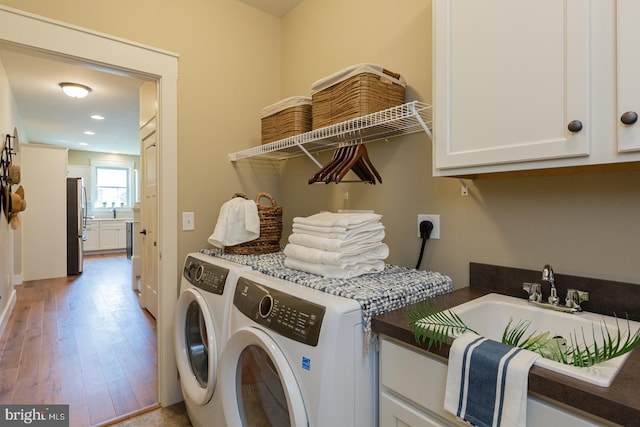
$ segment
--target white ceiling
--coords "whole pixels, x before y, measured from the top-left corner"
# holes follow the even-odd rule
[[[6,71],[11,89],[17,104],[27,135],[20,135],[21,141],[28,138],[29,142],[49,144],[66,147],[71,149],[134,155],[139,155],[139,90],[142,80],[105,72],[84,65],[64,62],[29,53],[0,49],[0,60]],[[88,86],[93,89],[85,99],[73,99],[64,95],[58,84],[62,82],[73,82]],[[105,120],[97,121],[89,118],[95,114],[103,116]],[[85,135],[84,131],[93,131],[96,135]],[[85,141],[86,147],[79,144]]]
[[[277,17],[282,17],[293,8],[303,0],[238,0],[263,11]]]

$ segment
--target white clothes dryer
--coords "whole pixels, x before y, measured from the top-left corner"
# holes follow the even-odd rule
[[[238,280],[230,313],[230,335],[222,355],[219,368],[219,382],[220,392],[216,397],[221,398],[227,425],[235,427],[275,426],[312,427],[371,427],[377,425],[377,353],[372,344],[366,353],[361,306],[354,300],[336,296],[254,272],[241,272]]]
[[[186,257],[182,276],[179,296],[176,308],[174,328],[174,348],[181,386],[189,418],[195,427],[206,426],[224,426],[224,419],[220,402],[213,398],[216,389],[218,363],[228,336],[228,328],[229,310],[232,302],[234,289],[239,272],[252,268],[200,253],[191,253]]]

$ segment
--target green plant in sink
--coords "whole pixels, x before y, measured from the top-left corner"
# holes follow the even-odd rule
[[[515,323],[512,318],[505,327],[502,337],[503,343],[539,353],[543,357],[565,364],[580,367],[588,367],[622,355],[631,351],[640,341],[640,329],[631,335],[628,319],[626,331],[621,331],[616,317],[617,332],[613,336],[605,325],[601,324],[599,330],[594,324],[590,332],[594,344],[587,345],[586,332],[582,329],[579,335],[576,330],[569,334],[569,341],[564,337],[554,335],[549,331],[538,332],[538,331],[529,332],[531,322],[527,320],[521,320]],[[428,340],[428,349],[434,344],[439,347],[452,335],[468,332],[478,333],[471,328],[454,312],[450,310],[439,310],[434,308],[428,300],[421,304],[408,308],[408,314],[410,319],[409,326],[418,342],[424,342]]]

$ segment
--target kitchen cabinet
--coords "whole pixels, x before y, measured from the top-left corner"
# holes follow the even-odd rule
[[[640,124],[623,124],[621,118],[624,112],[640,112],[640,88],[633,82],[640,70],[640,54],[634,44],[640,34],[637,24],[640,14],[640,6],[632,0],[620,0],[616,2],[533,0],[515,2],[508,0],[433,0],[434,48],[434,176],[466,176],[485,173],[578,166],[589,166],[640,161]],[[633,114],[628,114],[624,120],[631,123]]]
[[[86,224],[85,235],[86,239],[83,244],[84,251],[94,251],[99,250],[99,223],[95,222],[96,221],[87,220]]]
[[[125,221],[100,221],[99,240],[99,244],[100,250],[123,249],[126,247],[126,226]]]
[[[617,69],[618,73],[617,96],[617,111],[618,151],[623,152],[636,151],[640,150],[640,125],[637,121],[640,113],[640,86],[636,81],[640,73],[640,53],[637,48],[637,40],[640,33],[637,25],[640,20],[640,3],[636,0],[618,0],[616,4],[617,40]]]
[[[86,239],[84,243],[84,251],[97,251],[124,250],[126,247],[126,222],[117,220],[105,219],[98,219],[96,220],[87,220],[85,232]]]
[[[444,398],[447,374],[447,360],[422,350],[412,348],[381,335],[380,340],[379,369],[379,413],[380,427],[403,426],[421,427],[432,426],[468,426],[468,424],[460,422],[454,415],[444,410]],[[570,427],[603,426],[607,423],[578,414],[530,396],[527,400],[527,426],[535,427],[539,426],[560,425]]]

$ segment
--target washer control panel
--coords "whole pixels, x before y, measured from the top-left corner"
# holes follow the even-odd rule
[[[207,292],[222,295],[224,291],[225,284],[230,270],[223,267],[205,262],[189,255],[185,262],[183,276],[193,285]]]
[[[325,312],[325,307],[274,289],[242,277],[237,282],[234,298],[234,305],[244,314],[259,324],[267,327],[290,339],[313,346],[318,344],[321,327]]]

